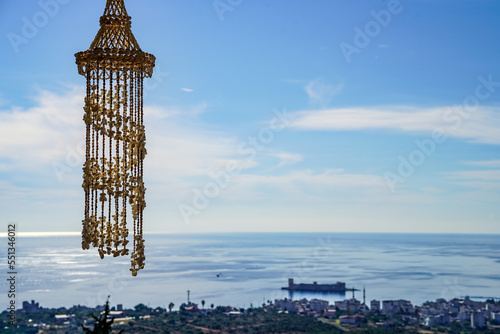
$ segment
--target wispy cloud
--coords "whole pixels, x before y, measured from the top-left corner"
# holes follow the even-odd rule
[[[33,99],[34,106],[30,108],[18,108],[0,109],[0,179],[6,179],[1,186],[0,197],[20,203],[28,198],[44,202],[59,198],[68,197],[69,192],[77,198],[81,192],[82,168],[85,156],[85,126],[83,120],[83,104],[84,88],[80,86],[72,86],[59,93],[42,90]],[[240,143],[238,139],[224,133],[204,129],[197,124],[197,115],[205,111],[207,104],[202,102],[187,108],[167,106],[144,106],[148,154],[145,159],[145,179],[149,190],[147,194],[163,198],[174,199],[190,192],[196,179],[203,178],[211,171],[217,171],[230,162],[236,163],[243,170],[256,166],[257,161],[247,161],[247,157],[237,154],[237,148]]]
[[[280,159],[280,161],[276,167],[279,168],[279,167],[288,166],[295,164],[303,160],[303,156],[299,154],[293,153],[284,152],[280,152],[278,153],[274,153],[270,154],[270,155],[279,159]]]
[[[487,161],[465,161],[461,163],[465,165],[466,165],[482,167],[489,168],[500,168],[500,160],[489,160]]]
[[[290,198],[308,200],[328,200],[333,197],[337,198],[341,198],[345,197],[346,192],[357,194],[358,197],[367,192],[377,191],[380,193],[387,193],[387,187],[383,177],[376,175],[347,173],[341,169],[329,169],[319,173],[309,170],[298,170],[280,175],[266,175],[244,174],[238,175],[234,182],[221,196],[231,200],[259,200],[276,197],[280,193],[282,198]]]
[[[66,145],[77,146],[79,136],[84,130],[84,125],[82,120],[83,110],[83,95],[84,91],[82,87],[71,87],[65,95],[58,95],[48,91],[40,91],[39,95],[34,98],[35,106],[28,109],[14,107],[9,110],[0,110],[0,156],[9,163],[4,165],[2,170],[19,171],[31,171],[40,170],[42,166],[57,159],[64,158]]]
[[[324,78],[321,77],[308,82],[304,89],[308,96],[310,104],[314,106],[326,107],[336,95],[340,93],[344,85],[341,83],[334,85],[328,84]]]
[[[500,190],[500,169],[494,169],[500,167],[497,165],[498,161],[480,161],[476,162],[470,162],[468,163],[480,167],[489,168],[485,170],[472,170],[448,172],[444,173],[445,177],[451,180],[458,185],[474,189],[483,192],[491,191],[496,192]],[[499,198],[497,193],[493,193],[493,198],[489,196],[484,197],[480,200],[485,201]]]
[[[500,170],[480,170],[476,171],[465,171],[449,172],[445,174],[448,178],[454,179],[469,180],[497,181],[500,181]]]
[[[195,90],[188,88],[181,88],[182,91],[187,92],[192,92]]]
[[[400,131],[410,133],[415,133],[419,132],[430,133],[436,130],[443,130],[448,136],[465,139],[471,142],[491,144],[500,144],[500,109],[492,107],[479,107],[472,112],[466,113],[459,107],[447,107],[423,108],[404,106],[386,106],[388,107],[356,108],[347,108],[301,111],[294,114],[294,118],[289,126],[292,128],[308,130],[368,130],[372,129]]]

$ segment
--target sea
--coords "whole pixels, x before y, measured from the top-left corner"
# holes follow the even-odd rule
[[[205,307],[227,305],[242,308],[255,307],[276,299],[289,298],[296,300],[317,298],[333,302],[354,297],[361,301],[365,298],[368,305],[371,300],[405,299],[417,304],[442,298],[448,299],[470,297],[475,300],[500,299],[500,235],[416,234],[322,233],[229,233],[225,234],[145,234],[146,266],[136,277],[131,277],[129,257],[100,259],[96,249],[82,250],[80,236],[52,236],[36,237],[18,236],[16,242],[15,287],[15,302],[19,309],[23,301],[36,302],[42,307],[54,308],[81,305],[92,307],[104,304],[109,296],[110,305],[122,304],[124,308],[132,308],[141,303],[153,308],[159,307],[166,308],[173,302],[175,310],[188,300]],[[331,284],[339,281],[358,291],[341,294],[296,292],[292,294],[280,288],[287,286],[289,277],[297,283]],[[0,290],[5,297],[0,298],[4,311],[10,301],[8,297],[10,271],[4,261]],[[7,239],[2,236],[0,246],[7,258]]]

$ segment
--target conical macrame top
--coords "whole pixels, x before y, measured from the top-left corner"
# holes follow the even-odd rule
[[[79,66],[79,72],[83,75],[92,63],[99,62],[103,60],[112,60],[115,65],[119,65],[132,66],[136,71],[139,64],[146,77],[151,77],[155,59],[153,55],[143,52],[133,34],[131,28],[131,18],[128,14],[123,0],[107,0],[106,6],[103,14],[100,19],[100,28],[95,38],[90,47],[87,51],[76,53],[76,61]]]
[[[127,13],[123,0],[107,0],[107,2],[105,10],[103,16],[115,16],[119,17],[130,18]]]
[[[106,8],[103,15],[100,19],[100,29],[93,42],[90,47],[90,49],[94,49],[99,48],[103,49],[107,48],[133,51],[134,50],[140,51],[141,49],[131,30],[131,18],[127,13],[123,0],[107,0]]]

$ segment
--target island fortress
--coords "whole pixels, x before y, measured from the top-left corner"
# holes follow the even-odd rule
[[[334,284],[317,284],[317,282],[313,282],[312,284],[307,284],[301,283],[296,285],[293,278],[289,278],[288,283],[288,287],[282,287],[282,289],[292,291],[298,291],[321,292],[345,292],[352,289],[347,289],[344,282],[338,282]]]

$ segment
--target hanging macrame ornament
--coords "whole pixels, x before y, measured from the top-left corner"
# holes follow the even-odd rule
[[[127,218],[133,221],[133,245],[131,257],[131,271],[133,276],[137,276],[137,271],[144,268],[143,211],[145,207],[145,189],[143,181],[143,161],[146,154],[145,143],[145,131],[143,123],[143,79],[152,76],[155,59],[153,55],[143,52],[131,31],[131,18],[127,14],[123,0],[107,0],[105,11],[100,20],[100,29],[89,49],[75,54],[79,74],[86,76],[86,94],[83,119],[86,125],[86,158],[83,169],[83,186],[85,193],[85,206],[82,235],[82,249],[97,247],[101,259],[106,255],[120,256],[129,255]]]

